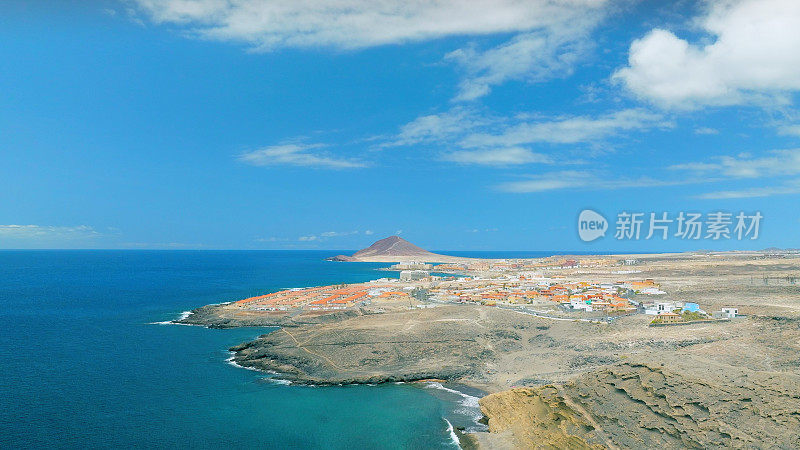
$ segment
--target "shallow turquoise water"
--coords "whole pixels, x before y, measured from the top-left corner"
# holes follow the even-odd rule
[[[440,390],[403,385],[321,387],[287,386],[276,383],[260,373],[227,365],[228,347],[269,331],[265,329],[212,330],[199,327],[149,324],[174,318],[178,313],[204,304],[229,301],[290,287],[364,281],[385,275],[373,270],[382,264],[329,263],[322,260],[331,252],[217,251],[0,251],[0,404],[0,448],[59,447],[172,447],[215,448],[229,446],[244,448],[454,448],[445,417],[457,425],[469,425],[474,409],[474,399]]]

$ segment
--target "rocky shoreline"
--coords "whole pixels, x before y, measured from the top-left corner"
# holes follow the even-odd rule
[[[362,374],[340,374],[328,370],[309,360],[283,354],[278,351],[268,350],[269,346],[264,343],[271,335],[262,335],[254,341],[246,342],[228,349],[234,353],[233,362],[242,367],[258,369],[265,372],[278,373],[280,378],[296,384],[326,385],[371,384],[402,382],[416,382],[434,380],[449,382],[466,382],[469,377],[478,373],[477,368],[444,367],[427,371],[399,371],[388,373]]]
[[[208,305],[191,310],[187,316],[174,320],[173,324],[196,325],[219,329],[249,327],[294,327],[332,322],[362,315],[360,310],[345,310],[314,315],[294,315],[283,313],[279,313],[256,315],[241,315],[231,316],[225,308],[227,303]]]
[[[242,367],[271,372],[293,383],[322,385],[371,384],[439,379],[476,387],[490,394],[480,400],[481,410],[488,421],[489,433],[466,434],[455,430],[465,448],[537,448],[548,447],[593,448],[725,448],[800,448],[800,308],[797,304],[798,286],[753,282],[751,260],[701,264],[682,260],[653,262],[646,270],[663,281],[671,297],[696,299],[712,308],[737,303],[748,317],[729,321],[687,323],[677,327],[647,327],[652,316],[632,315],[607,322],[552,320],[516,310],[468,304],[443,304],[389,309],[357,308],[323,312],[250,311],[215,304],[199,308],[176,322],[218,328],[249,326],[280,327],[275,331],[230,348],[233,362]],[[794,273],[798,265],[758,260],[760,272],[776,276]]]
[[[326,385],[349,384],[369,384],[391,382],[408,382],[432,379],[451,381],[466,381],[480,377],[484,362],[492,354],[476,343],[476,336],[467,331],[459,331],[457,320],[445,329],[430,334],[426,325],[410,333],[385,332],[381,330],[387,318],[395,317],[399,320],[406,320],[407,313],[330,318],[326,326],[306,325],[283,328],[231,348],[237,365],[281,373],[283,378],[293,382]],[[352,329],[351,324],[361,329]],[[428,357],[420,361],[421,356]]]

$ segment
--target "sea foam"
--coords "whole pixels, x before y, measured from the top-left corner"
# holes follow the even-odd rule
[[[237,368],[259,372],[265,372],[253,367],[248,367],[240,365],[235,362],[235,353],[229,351],[230,355],[225,361],[226,363]],[[279,378],[269,377],[265,377],[261,379],[272,383],[282,385],[288,385],[292,384],[291,381]],[[280,373],[272,371],[266,371],[266,373],[277,376]]]
[[[483,414],[480,409],[479,398],[444,386],[438,382],[428,382],[425,388],[441,390],[461,397],[458,403],[462,406],[453,410],[453,413],[467,417],[474,423],[473,429],[479,431],[483,430],[486,427],[478,421],[483,418]]]
[[[147,324],[154,325],[172,325],[195,326],[201,326],[203,325],[194,324],[180,323],[179,321],[183,320],[189,317],[193,313],[190,311],[183,311],[176,319],[164,321],[151,322]]]
[[[255,371],[260,371],[259,369],[252,367],[248,367],[240,365],[239,364],[235,362],[235,354],[234,352],[230,352],[229,351],[230,355],[225,361],[225,362],[235,367],[248,370]]]
[[[445,387],[441,383],[437,382],[430,382],[426,384],[427,388],[433,389],[437,389],[452,393],[463,398],[460,402],[464,407],[479,409],[479,398],[474,396],[469,395],[457,390]]]
[[[453,444],[458,448],[461,449],[460,442],[457,435],[455,433],[454,428],[450,421],[445,418],[446,419],[442,419],[447,423],[447,432],[448,432]]]

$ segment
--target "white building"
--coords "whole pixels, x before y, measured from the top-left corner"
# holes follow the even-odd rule
[[[654,287],[650,288],[645,288],[640,291],[641,294],[652,295],[661,295],[666,294],[666,292]]]
[[[730,307],[722,307],[721,311],[717,311],[712,313],[712,317],[716,319],[725,318],[730,319],[738,317],[738,308]]]
[[[573,309],[580,310],[584,310],[588,312],[590,312],[593,310],[591,305],[580,299],[576,298],[577,299],[570,299],[570,307]]]
[[[647,306],[645,310],[645,314],[652,315],[656,315],[664,313],[670,313],[675,310],[683,307],[683,302],[656,302],[652,305]]]
[[[399,270],[430,270],[433,266],[424,262],[414,261],[409,262],[401,262],[394,265],[389,268]]]

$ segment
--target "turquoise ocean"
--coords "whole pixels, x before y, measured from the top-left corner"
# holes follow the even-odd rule
[[[328,251],[97,251],[0,251],[0,444],[0,448],[107,448],[111,447],[200,448],[457,448],[451,426],[478,428],[477,393],[461,387],[432,384],[398,384],[320,387],[287,385],[266,374],[230,365],[227,348],[272,330],[265,328],[218,330],[193,326],[159,325],[201,305],[230,301],[287,288],[371,280],[387,274],[374,270],[386,264],[326,262]],[[482,257],[536,257],[542,253],[479,253],[459,254]]]

